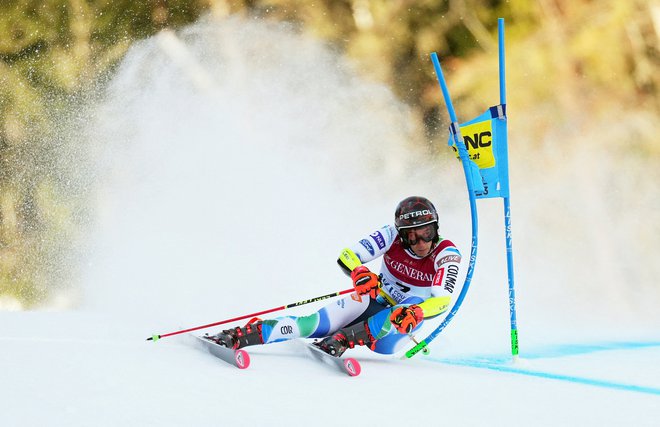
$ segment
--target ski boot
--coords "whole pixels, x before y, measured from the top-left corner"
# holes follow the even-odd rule
[[[238,349],[246,346],[264,344],[261,333],[263,321],[257,318],[253,318],[243,327],[238,327],[224,331],[212,336],[207,336],[208,339],[222,346],[233,349]]]
[[[325,352],[335,357],[339,357],[349,348],[354,348],[355,345],[365,345],[373,350],[376,342],[369,329],[367,322],[363,322],[352,326],[341,329],[331,336],[327,337],[320,341],[313,344]]]

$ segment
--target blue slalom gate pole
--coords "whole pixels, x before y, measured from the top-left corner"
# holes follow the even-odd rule
[[[511,340],[511,350],[514,361],[518,358],[519,350],[515,300],[514,277],[513,262],[512,233],[510,198],[509,192],[503,197],[504,209],[507,266],[509,297]],[[505,59],[504,42],[504,19],[499,17],[498,22],[499,67],[500,89],[500,105],[506,105]],[[508,184],[508,151],[507,145],[505,144],[504,158],[507,164],[503,170],[506,175],[505,180]]]
[[[504,218],[507,259],[507,267],[509,298],[511,351],[515,362],[518,357],[519,349],[515,302],[512,239],[512,234],[508,162],[506,98],[504,32],[504,20],[500,17],[498,24],[500,105],[490,108],[483,114],[463,124],[463,128],[466,133],[465,140],[461,134],[461,128],[456,116],[436,52],[431,57],[451,121],[450,130],[451,137],[450,144],[456,148],[464,170],[470,203],[472,226],[472,245],[468,269],[464,284],[453,306],[444,320],[429,336],[407,352],[406,357],[410,358],[421,350],[426,350],[426,346],[446,327],[461,306],[469,288],[475,267],[477,252],[478,219],[475,199],[483,198],[502,197],[504,205]],[[468,142],[473,153],[473,161],[468,150]]]
[[[476,200],[471,168],[478,168],[469,158],[469,155],[460,132],[459,124],[452,104],[448,89],[440,65],[437,55],[434,51],[431,57],[449,114],[451,121],[451,132],[455,147],[457,148],[465,174],[470,204],[472,227],[472,242],[469,265],[464,284],[458,297],[454,305],[439,326],[428,336],[414,347],[405,353],[405,358],[411,358],[420,351],[426,348],[430,342],[434,340],[450,322],[462,304],[470,285],[473,274],[477,256],[478,232],[478,219],[476,205]]]

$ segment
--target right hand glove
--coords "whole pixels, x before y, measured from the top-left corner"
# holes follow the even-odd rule
[[[376,298],[380,285],[380,281],[378,276],[372,272],[364,265],[360,265],[351,272],[351,278],[352,278],[354,287],[358,295],[368,295],[372,298]]]

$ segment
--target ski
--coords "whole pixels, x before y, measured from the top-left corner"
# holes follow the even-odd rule
[[[325,352],[312,343],[304,343],[307,351],[315,360],[323,362],[340,370],[350,376],[358,376],[362,370],[360,364],[355,358],[345,358],[333,356]]]
[[[250,356],[244,349],[231,349],[220,345],[209,339],[209,336],[202,336],[192,335],[202,344],[207,351],[221,360],[240,369],[245,369],[249,367],[250,363]],[[350,376],[358,376],[361,372],[361,367],[359,362],[353,358],[336,357],[326,353],[315,345],[311,343],[304,343],[307,352],[313,359],[329,365]]]
[[[202,343],[209,353],[226,362],[240,369],[245,369],[249,367],[250,363],[250,356],[245,350],[239,349],[231,349],[220,345],[211,340],[206,336],[202,336],[192,335],[199,340],[198,341]]]

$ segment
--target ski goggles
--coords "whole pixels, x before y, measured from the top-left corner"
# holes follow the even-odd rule
[[[419,227],[411,228],[400,229],[399,234],[404,243],[410,246],[414,246],[421,240],[428,243],[436,239],[437,235],[437,224],[433,222]]]

